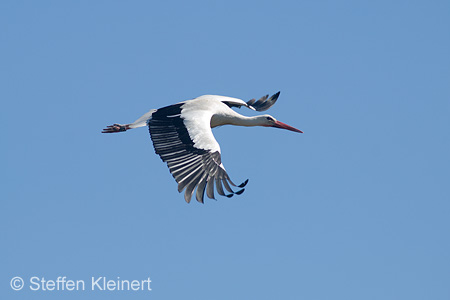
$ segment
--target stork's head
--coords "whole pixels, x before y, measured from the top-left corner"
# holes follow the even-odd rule
[[[300,130],[286,124],[282,122],[278,121],[273,117],[269,115],[263,115],[259,117],[261,118],[262,126],[270,127],[274,127],[278,128],[285,129],[296,132],[301,133],[303,133],[304,132]]]

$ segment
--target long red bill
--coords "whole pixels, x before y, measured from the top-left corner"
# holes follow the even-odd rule
[[[288,130],[300,133],[302,133],[304,132],[300,130],[288,125],[284,123],[279,121],[275,121],[274,127]]]

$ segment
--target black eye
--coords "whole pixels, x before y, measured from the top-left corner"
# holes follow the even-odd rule
[[[267,120],[272,121],[274,120],[270,117],[266,117]]]

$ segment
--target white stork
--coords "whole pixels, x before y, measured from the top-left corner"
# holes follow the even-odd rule
[[[108,126],[101,132],[106,133],[120,132],[139,127],[148,126],[155,151],[168,166],[171,173],[178,184],[178,191],[182,192],[185,188],[184,199],[189,203],[196,187],[196,201],[203,203],[205,189],[208,197],[214,200],[214,183],[219,194],[230,198],[235,194],[241,194],[249,179],[237,186],[230,179],[221,161],[220,147],[213,135],[211,128],[223,125],[254,126],[276,127],[302,133],[302,131],[281,122],[269,115],[263,115],[252,117],[242,116],[230,108],[243,106],[258,111],[264,111],[270,108],[278,99],[280,92],[270,96],[266,95],[257,101],[253,99],[246,102],[240,99],[214,95],[204,95],[197,98],[161,108],[151,110],[131,124],[116,124]],[[230,184],[241,189],[235,193],[231,188]],[[224,192],[223,186],[229,193]]]

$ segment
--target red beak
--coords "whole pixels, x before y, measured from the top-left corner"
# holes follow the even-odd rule
[[[275,123],[273,127],[284,129],[285,129],[296,132],[301,133],[303,133],[304,132],[300,130],[288,125],[284,123],[279,121],[275,121]]]

